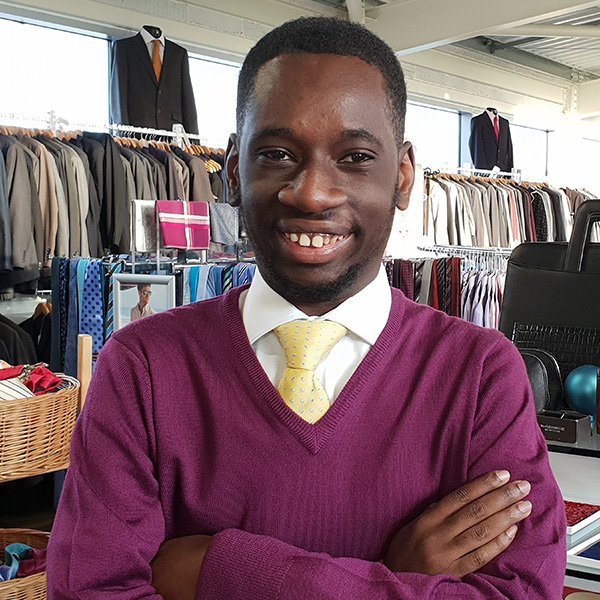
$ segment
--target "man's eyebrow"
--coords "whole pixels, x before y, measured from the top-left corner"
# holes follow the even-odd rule
[[[268,137],[272,137],[289,138],[293,137],[293,130],[290,128],[282,128],[266,127],[259,131],[254,137],[254,139],[259,139]]]
[[[365,129],[360,128],[358,129],[348,129],[343,131],[342,135],[342,139],[348,139],[353,140],[355,139],[362,140],[382,146],[383,145],[379,138]]]

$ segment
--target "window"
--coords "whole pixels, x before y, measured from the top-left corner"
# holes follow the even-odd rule
[[[459,164],[459,113],[456,111],[434,108],[408,102],[407,109],[405,138],[413,143],[415,148],[416,162],[425,167],[455,169]]]
[[[50,111],[74,124],[85,124],[100,125],[108,123],[108,41],[98,38],[0,19],[0,54],[3,58],[0,69],[3,83],[0,99],[0,113],[7,113],[29,117],[46,117]],[[39,123],[24,121],[13,123],[25,126],[40,126]]]
[[[206,145],[213,147],[225,148],[230,134],[236,131],[235,116],[238,74],[240,68],[221,63],[190,57],[190,73],[198,115],[199,133]]]
[[[575,131],[554,131],[549,133],[549,174],[552,181],[573,188],[587,188],[596,198],[600,191],[598,176],[598,158],[600,154],[600,141],[583,137]]]
[[[514,167],[521,170],[521,177],[523,181],[532,181],[536,182],[545,180],[547,175],[547,153],[548,135],[547,131],[518,125],[511,125],[510,129],[513,145]]]

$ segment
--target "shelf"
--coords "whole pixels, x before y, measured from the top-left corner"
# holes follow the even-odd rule
[[[595,433],[589,438],[575,444],[569,444],[561,442],[547,441],[548,451],[553,452],[600,458],[600,435]]]

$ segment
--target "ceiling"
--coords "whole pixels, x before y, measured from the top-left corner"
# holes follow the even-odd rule
[[[488,36],[480,36],[458,44],[495,54],[504,58],[577,81],[600,79],[600,7],[592,7],[550,19],[534,22],[534,26],[556,26],[585,27],[585,35],[580,37],[575,30],[572,37],[562,36],[512,35],[510,30],[503,34],[499,32]],[[596,37],[592,37],[590,26],[598,28]],[[529,61],[527,55],[532,55],[540,60]],[[548,35],[547,27],[539,30]],[[534,27],[526,29],[535,31]]]

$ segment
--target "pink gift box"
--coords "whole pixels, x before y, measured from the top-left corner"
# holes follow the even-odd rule
[[[161,246],[165,248],[174,248],[190,250],[202,250],[209,249],[210,243],[209,203],[197,201],[192,202],[184,201],[168,201],[157,201],[156,205],[162,240]]]

